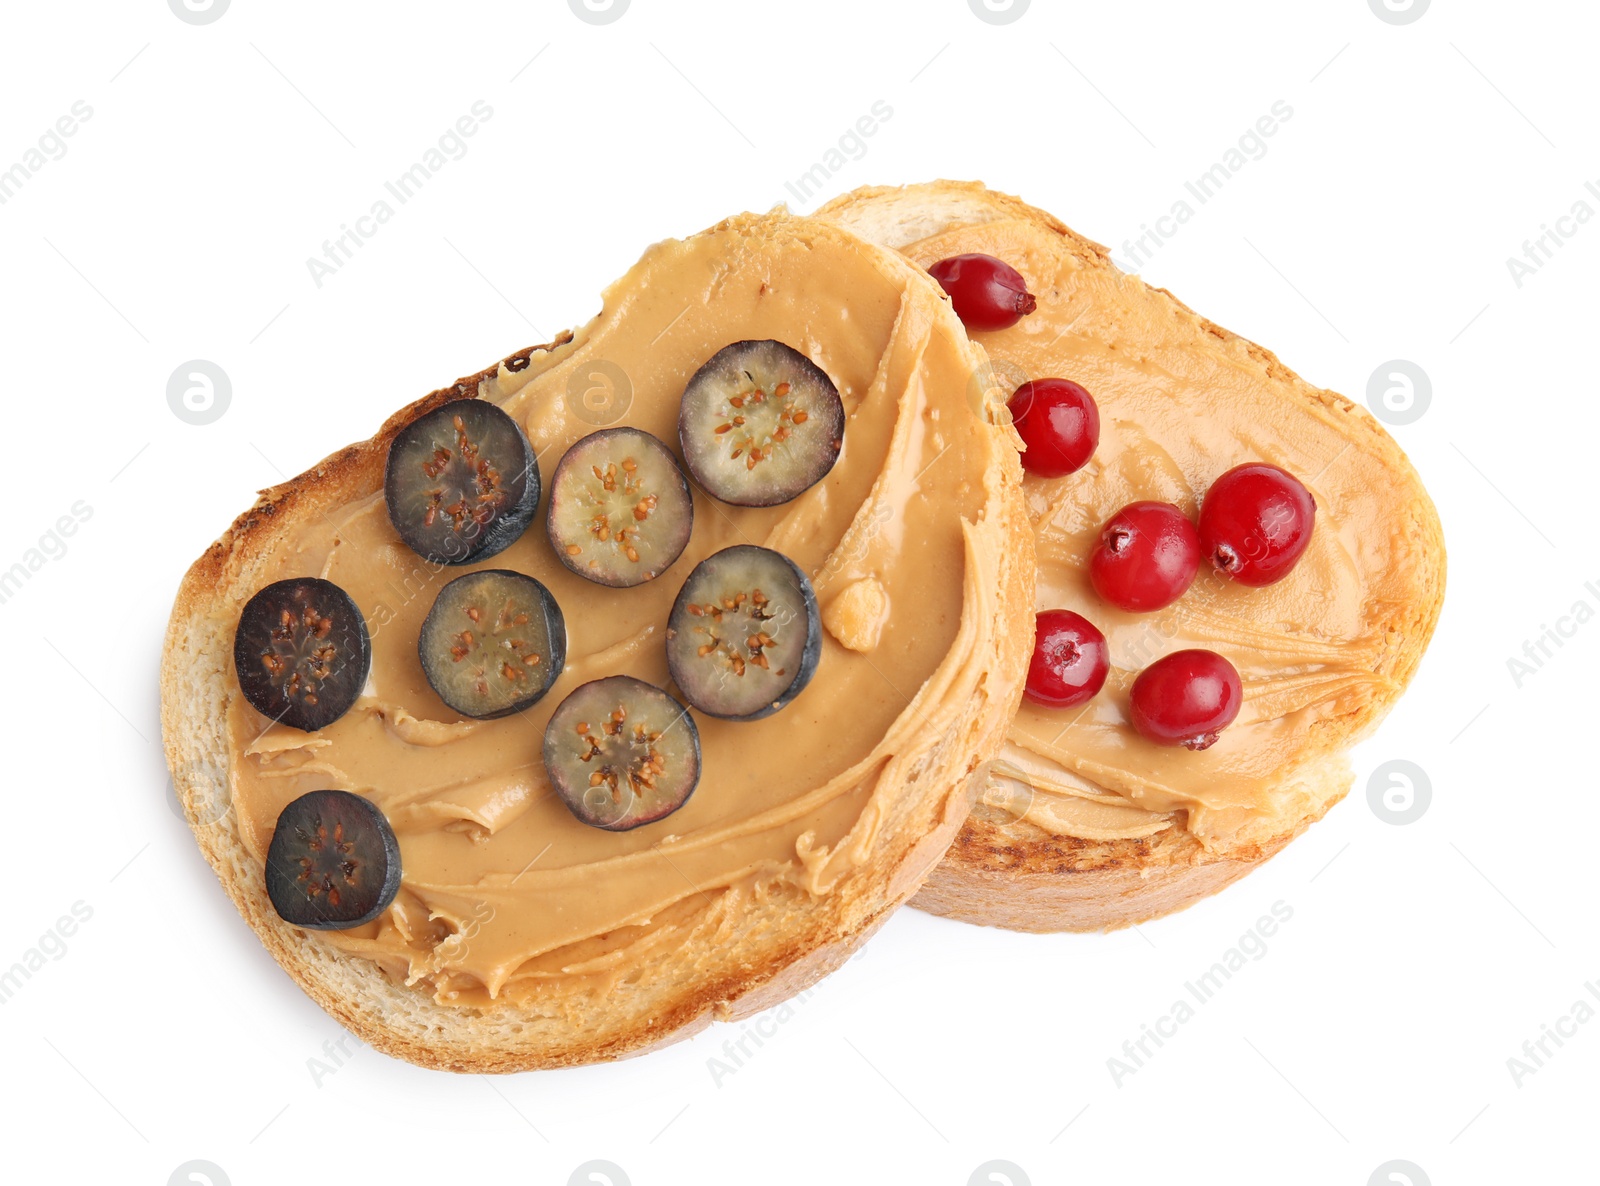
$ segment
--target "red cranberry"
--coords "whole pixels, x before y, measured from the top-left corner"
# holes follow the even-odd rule
[[[1203,551],[1219,571],[1248,586],[1266,586],[1285,577],[1303,554],[1312,536],[1316,506],[1313,497],[1301,482],[1282,469],[1262,462],[1237,466],[1216,479],[1204,496],[1199,519],[1199,532]]]
[[[1220,731],[1236,720],[1244,695],[1238,671],[1225,658],[1210,650],[1192,649],[1171,653],[1147,667],[1135,680],[1130,691],[1130,716],[1136,731],[1151,741],[1165,745],[1181,745],[1192,750],[1202,750],[1217,742]]]
[[[1021,458],[1024,469],[1039,476],[1050,478],[1065,476],[1078,470],[1090,459],[1099,441],[1099,418],[1097,405],[1087,390],[1075,382],[1057,378],[1045,378],[1023,383],[1013,394],[1008,402],[1014,425],[1027,447]]]
[[[1132,612],[1150,612],[1172,604],[1188,589],[1197,573],[1200,555],[1200,538],[1193,524],[1178,508],[1162,502],[1138,501],[1123,508],[1106,523],[1090,560],[1090,578],[1098,594],[1111,605]]]
[[[1048,707],[1071,707],[1091,698],[1101,690],[1109,671],[1109,652],[1103,633],[1081,616],[1068,610],[1050,610],[1038,614],[1036,620],[1036,639],[1024,690],[1025,697],[1034,703]]]
[[[1020,273],[1002,260],[985,254],[969,253],[940,260],[927,270],[951,298],[954,309],[968,330],[991,331],[1009,328],[1036,309],[1036,298],[1027,291],[1026,281]]]

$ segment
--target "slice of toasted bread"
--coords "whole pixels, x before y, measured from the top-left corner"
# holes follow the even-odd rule
[[[997,751],[1020,695],[1034,567],[1014,437],[1002,407],[969,400],[970,375],[985,362],[929,279],[899,256],[826,223],[775,214],[734,218],[687,240],[658,244],[606,294],[602,312],[586,326],[434,392],[391,416],[372,439],[348,447],[262,496],[190,569],[177,593],[161,666],[163,736],[178,795],[202,850],[245,919],[292,978],[333,1016],[377,1049],[431,1068],[500,1073],[628,1056],[774,1005],[834,969],[912,893],[947,848],[970,807],[984,761]],[[232,639],[242,603],[267,582],[337,560],[340,572],[359,574],[366,558],[347,522],[391,532],[380,506],[387,448],[400,429],[424,412],[460,399],[493,400],[527,422],[546,477],[581,427],[567,413],[585,375],[626,358],[633,406],[624,420],[671,438],[678,397],[695,366],[730,339],[774,337],[791,309],[793,341],[825,369],[860,352],[865,373],[837,378],[851,416],[835,474],[801,497],[837,509],[853,483],[871,491],[839,520],[845,539],[790,530],[794,556],[824,557],[813,573],[830,631],[850,633],[828,606],[865,556],[890,565],[940,537],[952,563],[928,574],[930,603],[952,611],[919,629],[948,636],[916,683],[888,688],[896,654],[860,655],[826,637],[817,682],[772,721],[809,737],[820,770],[865,715],[890,721],[864,759],[832,775],[779,770],[771,781],[819,789],[756,809],[718,771],[718,748],[766,736],[754,725],[700,724],[707,752],[699,791],[676,816],[630,833],[599,833],[580,824],[545,793],[514,817],[450,818],[450,834],[427,833],[431,845],[462,852],[551,839],[516,878],[489,878],[501,904],[531,884],[553,904],[583,907],[625,859],[569,860],[562,849],[626,844],[634,862],[658,854],[688,870],[669,904],[610,917],[606,931],[528,959],[527,973],[462,991],[464,974],[430,980],[391,957],[397,925],[387,916],[358,933],[301,931],[278,918],[264,889],[260,770],[282,776],[284,799],[328,777],[390,809],[404,797],[405,772],[340,771],[335,760],[274,769],[276,746],[242,745],[235,724],[247,716],[232,663]],[[373,703],[374,689],[412,688],[414,717],[442,716],[415,672],[415,623],[450,570],[424,574],[422,591],[373,637],[372,681],[348,718],[371,730],[396,729],[395,711]],[[675,589],[706,547],[700,531],[783,530],[784,506],[745,520],[697,492],[695,542],[660,583]],[[564,597],[570,637],[581,640],[612,597],[651,597],[653,586],[612,591],[558,575],[544,577]],[[665,658],[638,642],[568,655],[567,672],[541,706],[546,715],[574,683],[574,662],[630,664],[664,684]],[[759,862],[702,875],[696,854],[718,850],[717,830],[747,827],[770,839]],[[417,815],[398,829],[413,907],[403,939],[451,915],[410,877]],[[831,664],[888,706],[829,699],[823,686]],[[524,567],[545,547],[542,516],[493,566]],[[531,713],[505,762],[526,764],[544,726]],[[281,724],[261,733],[287,752],[315,735],[281,736]],[[881,506],[900,507],[905,522],[886,521]],[[377,550],[405,558],[397,539]],[[751,325],[727,311],[749,309]]]
[[[1025,761],[1055,724],[1042,710],[1023,708],[988,793],[913,904],[950,917],[1030,932],[1119,928],[1182,909],[1229,884],[1279,851],[1346,794],[1353,776],[1344,752],[1382,718],[1413,674],[1439,616],[1446,560],[1437,513],[1405,455],[1369,414],[1339,395],[1310,386],[1266,350],[1201,318],[1168,293],[1116,270],[1107,251],[1036,208],[973,183],[940,183],[857,190],[815,212],[926,266],[955,254],[977,252],[1001,257],[1024,273],[1040,311],[1007,331],[973,334],[994,358],[1006,394],[1028,377],[1055,376],[1084,382],[1100,403],[1101,449],[1087,468],[1063,479],[1025,478],[1039,544],[1038,608],[1070,608],[1110,627],[1113,675],[1095,702],[1059,715],[1055,760]],[[1228,466],[1281,453],[1318,497],[1317,542],[1347,568],[1337,582],[1311,556],[1277,588],[1246,591],[1207,574],[1163,622],[1166,644],[1097,599],[1082,573],[1100,523],[1131,498],[1154,497],[1194,513],[1205,484]],[[1124,713],[1127,685],[1142,664],[1181,644],[1221,649],[1246,674],[1246,713],[1211,751],[1159,753],[1131,731]],[[1224,462],[1187,437],[1185,420],[1225,426],[1249,446]],[[1296,601],[1312,608],[1292,622]]]

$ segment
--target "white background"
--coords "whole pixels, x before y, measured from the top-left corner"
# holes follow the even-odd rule
[[[560,0],[438,5],[237,0],[215,24],[184,24],[160,0],[7,5],[0,41],[0,170],[11,166],[79,99],[94,115],[0,209],[0,326],[7,433],[0,569],[18,560],[79,499],[93,515],[1,610],[6,728],[0,969],[23,957],[76,901],[93,914],[1,1009],[8,1181],[166,1183],[180,1164],[204,1158],[233,1183],[492,1180],[559,1184],[592,1158],[616,1163],[631,1182],[966,1182],[981,1162],[1006,1159],[1028,1180],[1361,1184],[1393,1158],[1416,1163],[1433,1183],[1591,1180],[1600,1023],[1589,1023],[1518,1087],[1506,1063],[1600,979],[1588,842],[1596,828],[1594,624],[1586,624],[1517,688],[1506,661],[1580,599],[1600,608],[1593,510],[1597,219],[1519,287],[1505,261],[1600,182],[1593,58],[1600,22],[1590,4],[1438,0],[1415,24],[1389,25],[1358,0],[1034,4],[1015,24],[982,23],[963,0],[697,3],[639,0],[613,25],[585,24]],[[1357,790],[1326,820],[1245,882],[1181,915],[1113,936],[1019,936],[904,911],[718,1083],[708,1066],[739,1025],[627,1063],[493,1080],[427,1072],[362,1049],[319,1084],[307,1064],[343,1031],[293,986],[234,913],[171,804],[159,744],[156,669],[169,602],[183,569],[258,490],[302,469],[418,395],[582,320],[647,243],[774,203],[880,98],[894,114],[801,210],[860,184],[975,177],[1041,205],[1118,252],[1281,98],[1294,117],[1142,270],[1215,320],[1268,345],[1311,380],[1363,399],[1374,368],[1396,357],[1422,366],[1434,388],[1426,415],[1394,431],[1437,499],[1450,544],[1450,590],[1439,632],[1410,693],[1357,757]],[[1278,900],[1295,912],[1268,947],[1135,1075],[1116,1086],[1106,1064]],[[305,265],[479,99],[494,111],[468,146],[321,288]],[[1432,779],[1432,807],[1411,826],[1386,825],[1367,804],[1367,775],[1394,757],[1418,763]],[[215,361],[233,382],[226,415],[198,428],[168,410],[168,375],[190,358]]]

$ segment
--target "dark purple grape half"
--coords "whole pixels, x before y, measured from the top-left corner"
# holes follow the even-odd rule
[[[303,731],[315,731],[335,722],[356,702],[365,685],[371,661],[370,639],[360,608],[341,587],[321,578],[304,577],[277,581],[258,591],[244,606],[234,637],[234,662],[243,695],[256,710],[273,720]]]
[[[400,538],[417,553],[436,563],[458,565],[490,559],[518,539],[531,521],[541,494],[540,477],[531,445],[521,427],[499,407],[485,400],[469,399],[450,402],[414,420],[397,434],[388,451],[384,492],[389,517]]]
[[[401,882],[401,860],[396,836],[381,810],[367,798],[342,790],[319,790],[294,799],[279,815],[266,858],[266,889],[275,910],[287,923],[312,930],[345,930],[379,918],[396,896]]]

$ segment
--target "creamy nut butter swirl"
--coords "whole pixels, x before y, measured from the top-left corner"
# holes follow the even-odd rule
[[[270,724],[236,694],[229,706],[233,797],[246,847],[260,859],[282,807],[316,788],[351,789],[375,800],[398,832],[405,878],[396,902],[377,922],[321,937],[452,1003],[512,997],[550,978],[625,967],[633,954],[676,939],[724,893],[759,894],[778,882],[825,896],[904,815],[904,773],[927,755],[978,693],[992,641],[985,638],[1000,540],[991,528],[974,528],[1001,473],[996,451],[1012,448],[1002,434],[984,429],[968,397],[973,351],[930,286],[906,285],[892,258],[824,224],[743,217],[687,241],[658,244],[606,294],[602,313],[570,343],[539,353],[517,374],[504,367],[479,389],[526,427],[546,482],[568,445],[613,421],[649,430],[675,449],[679,396],[694,370],[732,340],[777,338],[809,356],[836,382],[848,413],[841,456],[828,477],[789,504],[765,509],[735,509],[697,492],[691,545],[666,574],[636,589],[609,589],[579,579],[553,557],[540,517],[517,544],[481,566],[440,569],[404,547],[391,527],[379,492],[317,518],[281,547],[259,581],[311,573],[339,583],[363,609],[372,637],[372,676],[358,705],[332,726],[311,735]],[[662,638],[673,597],[696,562],[740,542],[781,550],[813,578],[828,630],[816,679],[790,707],[762,721],[732,724],[697,714],[704,755],[701,785],[683,808],[663,821],[621,834],[581,825],[550,791],[539,757],[544,724],[565,695],[587,680],[623,673],[668,687]],[[520,715],[486,722],[458,718],[432,692],[417,661],[418,630],[440,587],[471,567],[508,567],[544,581],[563,607],[569,632],[568,667],[544,700]],[[598,400],[592,390],[620,369],[629,384]]]
[[[1077,610],[1105,632],[1113,664],[1103,692],[1081,707],[1065,710],[1022,704],[984,800],[1053,834],[1100,841],[1143,837],[1185,827],[1210,851],[1277,835],[1306,812],[1296,767],[1314,753],[1318,724],[1356,711],[1395,687],[1380,671],[1386,611],[1410,589],[1406,573],[1416,558],[1382,493],[1390,480],[1379,459],[1355,447],[1339,427],[1344,411],[1282,397],[1238,340],[1196,341],[1191,314],[1143,295],[1138,282],[1108,269],[1085,268],[1050,229],[1026,220],[1003,220],[949,230],[899,248],[922,267],[958,253],[981,252],[1003,259],[1024,274],[1039,308],[1011,329],[974,335],[992,356],[995,383],[1007,397],[1023,379],[1053,376],[1081,382],[1100,408],[1101,437],[1087,467],[1062,479],[1024,478],[1038,551],[1037,607]],[[1315,496],[1318,510],[1311,546],[1287,579],[1264,589],[1239,586],[1204,567],[1190,591],[1172,606],[1152,614],[1125,613],[1099,599],[1088,580],[1088,560],[1105,519],[1136,499],[1172,502],[1192,517],[1209,482],[1237,464],[1260,459],[1299,476]],[[1211,748],[1198,752],[1152,744],[1134,732],[1127,717],[1128,689],[1140,670],[1164,654],[1193,646],[1217,651],[1237,666],[1246,688],[1242,713]]]

